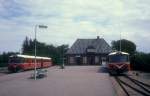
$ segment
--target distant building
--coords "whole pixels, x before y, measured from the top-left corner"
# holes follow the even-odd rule
[[[102,38],[98,38],[100,37],[98,35],[96,39],[77,39],[75,43],[72,46],[67,52],[66,54],[67,58],[67,64],[70,65],[98,65],[102,64],[103,61],[106,61],[106,57],[112,50],[108,43]]]

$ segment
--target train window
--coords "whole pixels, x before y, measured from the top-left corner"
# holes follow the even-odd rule
[[[25,59],[24,58],[20,58],[22,63],[26,62],[25,61]]]
[[[28,63],[29,62],[27,58],[25,58],[24,61],[26,63]]]
[[[128,56],[129,55],[114,55],[109,57],[109,62],[128,62],[129,61]]]
[[[9,61],[9,63],[13,63],[11,64],[16,63],[18,64],[22,62],[22,59],[17,57],[11,57]]]
[[[32,63],[32,59],[28,59],[28,63]]]

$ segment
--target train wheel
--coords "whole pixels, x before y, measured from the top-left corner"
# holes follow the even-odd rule
[[[110,76],[114,76],[113,75],[110,71],[109,74]]]
[[[112,76],[114,76],[114,73],[111,71],[109,71],[109,75]]]
[[[23,72],[23,69],[19,69],[18,72]]]
[[[18,72],[23,72],[24,70],[20,67],[19,66]]]
[[[116,76],[117,74],[117,72],[115,71],[109,71],[109,75],[112,76]]]
[[[16,70],[16,72],[22,72],[24,70],[20,67],[17,67]]]
[[[14,73],[18,72],[17,71],[17,68],[13,68],[12,71]]]

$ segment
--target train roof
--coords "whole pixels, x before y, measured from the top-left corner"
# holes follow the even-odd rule
[[[129,53],[118,51],[114,52],[111,52],[109,55],[121,54],[124,55],[129,55]]]
[[[34,59],[35,57],[35,56],[28,55],[24,55],[18,54],[17,55],[13,55],[9,57],[18,57],[25,58],[29,58]],[[51,58],[47,57],[43,57],[37,56],[36,55],[36,59],[44,59],[51,60]]]

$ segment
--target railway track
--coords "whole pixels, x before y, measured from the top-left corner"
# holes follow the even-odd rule
[[[138,80],[132,78],[126,75],[122,75],[124,76],[114,76],[114,77],[116,81],[119,85],[126,95],[127,96],[150,96],[150,85],[142,82]]]

